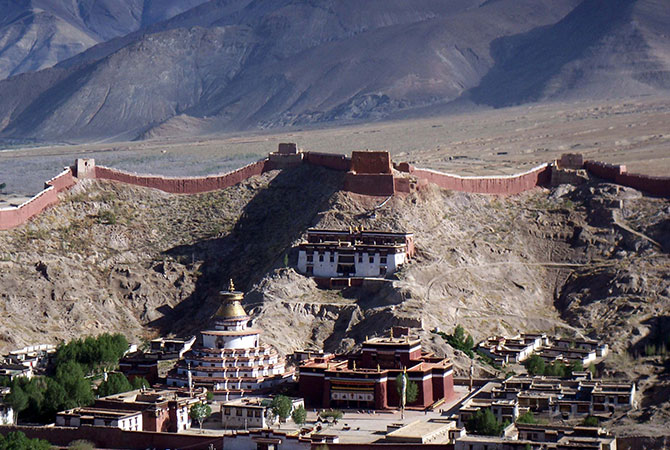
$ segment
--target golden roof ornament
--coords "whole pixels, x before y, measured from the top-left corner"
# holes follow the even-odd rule
[[[229,292],[233,292],[235,291],[235,287],[232,279],[233,278],[229,279],[229,285],[228,290]]]

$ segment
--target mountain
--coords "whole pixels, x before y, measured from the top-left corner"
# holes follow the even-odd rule
[[[206,0],[169,0],[165,1],[137,0],[0,0],[0,10],[3,14],[0,18],[0,79],[26,72],[34,71],[48,67],[73,56],[97,44],[167,19],[199,4]]]
[[[155,5],[151,19],[137,21],[143,28],[99,44],[49,69],[0,81],[0,138],[7,140],[67,141],[116,140],[219,132],[233,130],[400,117],[423,109],[446,110],[452,102],[471,102],[494,107],[527,102],[582,97],[623,97],[670,92],[670,16],[661,0],[446,0],[371,0],[364,2],[349,0],[211,0],[164,21],[151,23],[162,9]]]

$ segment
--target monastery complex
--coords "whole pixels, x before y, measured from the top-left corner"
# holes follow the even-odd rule
[[[286,370],[285,361],[273,347],[260,344],[260,331],[248,327],[250,319],[241,304],[243,293],[235,290],[231,280],[229,290],[220,292],[222,303],[213,317],[213,328],[201,331],[200,341],[190,350],[167,377],[167,385],[180,387],[192,385],[214,391],[215,399],[227,400],[248,394],[266,392],[274,386],[293,379],[293,372]]]

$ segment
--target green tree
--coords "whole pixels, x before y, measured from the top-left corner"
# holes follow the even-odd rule
[[[102,397],[132,390],[133,387],[124,374],[120,373],[112,373],[108,374],[107,381],[103,381],[99,386],[97,390],[97,394]]]
[[[584,426],[592,427],[596,427],[599,425],[599,421],[597,417],[591,416],[587,416],[587,417],[583,419],[582,424]]]
[[[38,439],[30,439],[22,432],[11,432],[4,436],[0,435],[0,450],[49,450],[52,448],[50,443],[44,440]]]
[[[575,360],[570,364],[569,369],[571,370],[569,370],[571,374],[575,372],[580,372],[584,371],[584,367],[581,361],[577,360]]]
[[[465,329],[461,325],[457,325],[454,330],[454,332],[450,335],[443,333],[439,333],[447,342],[450,346],[456,349],[463,351],[468,357],[473,358],[474,356],[473,347],[474,349],[474,341],[471,335],[466,335]]]
[[[545,372],[545,362],[540,356],[536,355],[532,355],[524,361],[524,365],[529,374],[533,376],[538,375],[543,375]]]
[[[81,366],[72,360],[58,366],[54,379],[61,384],[68,396],[64,407],[68,409],[80,406],[84,406],[92,404],[94,400],[93,394],[90,383],[85,377]]]
[[[466,428],[468,432],[476,435],[499,436],[501,435],[504,429],[504,425],[497,420],[490,408],[481,408],[474,413],[466,422]]]
[[[137,377],[137,376],[132,379],[131,386],[132,384],[132,389],[141,389],[150,387],[150,385],[147,379],[143,377]],[[208,390],[208,394],[210,393]]]
[[[396,378],[395,382],[398,395],[400,399],[400,405],[402,405],[402,377],[404,376],[406,381],[405,404],[410,404],[417,400],[418,394],[418,388],[417,384],[409,379],[406,374],[400,373]]]
[[[517,423],[534,424],[538,423],[537,422],[532,412],[530,410],[528,411],[517,418]]]
[[[214,398],[214,393],[211,391],[207,391],[206,394],[206,398],[208,402],[212,402]]]
[[[63,386],[56,380],[51,378],[47,378],[47,387],[44,396],[44,405],[42,413],[43,416],[51,418],[56,416],[57,412],[67,409],[68,399],[68,394]]]
[[[324,410],[319,413],[319,415],[322,419],[326,419],[330,417],[332,417],[335,421],[340,420],[343,416],[343,412],[339,410]]]
[[[212,411],[210,406],[204,403],[196,403],[191,407],[190,412],[190,417],[198,422],[200,430],[202,431],[202,424],[205,419],[211,415]]]
[[[292,409],[292,403],[291,399],[283,395],[276,395],[273,399],[270,405],[270,409],[275,416],[279,417],[280,423],[285,420],[290,416]]]
[[[95,450],[95,444],[89,441],[85,440],[75,440],[69,444],[67,448],[69,449],[76,450]]]
[[[21,386],[17,379],[16,379],[11,388],[10,393],[6,396],[5,401],[11,406],[14,411],[15,416],[15,420],[17,420],[18,414],[27,409],[29,404],[29,399],[27,395]]]
[[[307,413],[303,405],[300,405],[298,408],[294,409],[292,413],[291,412],[291,417],[294,423],[298,424],[296,425],[301,425],[305,423],[306,419]]]
[[[563,362],[559,361],[554,362],[545,366],[544,375],[550,376],[554,376],[564,378],[568,376],[569,372],[569,368]]]

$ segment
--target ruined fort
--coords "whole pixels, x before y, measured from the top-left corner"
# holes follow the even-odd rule
[[[19,206],[0,209],[0,230],[10,229],[21,225],[59,201],[58,194],[69,189],[83,179],[95,179],[108,180],[161,190],[169,193],[184,194],[197,194],[227,188],[251,177],[273,170],[279,170],[300,165],[318,166],[345,173],[341,190],[361,195],[386,197],[405,194],[421,189],[431,183],[450,190],[482,194],[513,195],[541,186],[583,182],[590,176],[621,185],[631,187],[655,196],[670,197],[670,177],[657,177],[627,172],[626,166],[586,160],[580,155],[566,154],[559,160],[541,164],[532,169],[519,174],[499,176],[461,176],[418,167],[406,162],[393,163],[390,153],[385,151],[353,151],[351,157],[341,154],[300,151],[294,143],[283,143],[265,158],[228,173],[201,177],[169,177],[131,173],[97,165],[93,159],[77,159],[74,165],[67,167],[59,174],[46,182],[43,190]]]

